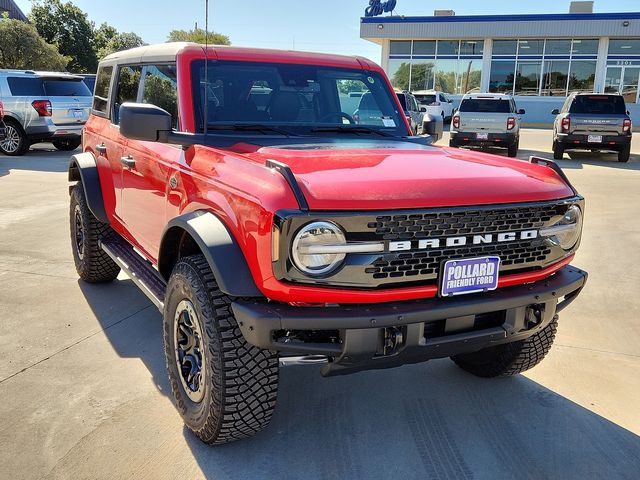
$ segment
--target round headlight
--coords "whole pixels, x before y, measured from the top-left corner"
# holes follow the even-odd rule
[[[541,235],[548,238],[550,242],[561,247],[566,250],[572,249],[578,242],[581,236],[583,217],[581,210],[577,205],[571,205],[562,218],[552,226],[544,228],[539,231]]]
[[[325,248],[328,247],[346,245],[346,240],[342,231],[338,226],[330,222],[320,221],[305,225],[296,235],[293,241],[291,255],[294,263],[297,268],[306,274],[313,276],[317,276],[326,274],[336,269],[343,261],[345,257],[345,253],[332,253],[330,248]]]

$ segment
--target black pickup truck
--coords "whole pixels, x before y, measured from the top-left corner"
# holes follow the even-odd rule
[[[618,153],[618,161],[625,162],[629,161],[632,133],[632,123],[625,105],[624,98],[618,94],[594,94],[574,93],[567,98],[561,110],[556,109],[552,111],[556,118],[554,124],[553,153],[556,160],[562,159],[564,152],[568,150],[613,151]]]

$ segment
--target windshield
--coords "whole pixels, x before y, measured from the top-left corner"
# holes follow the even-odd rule
[[[43,83],[45,94],[47,96],[91,96],[92,94],[82,79],[77,80],[45,79]]]
[[[436,95],[414,95],[417,100],[422,104],[428,104],[434,103],[438,100],[436,100]]]
[[[475,112],[498,113],[510,113],[510,100],[478,99],[468,98],[461,102],[459,110],[462,112]]]
[[[203,131],[206,117],[208,128],[212,129],[226,125],[240,124],[276,126],[298,133],[307,133],[318,127],[365,127],[400,136],[407,136],[406,127],[398,111],[396,102],[382,76],[375,72],[352,69],[345,69],[313,65],[283,64],[231,61],[209,61],[205,79],[204,61],[193,62],[192,71],[194,82],[193,88],[196,125],[199,131]]]
[[[624,100],[621,96],[593,95],[589,95],[587,96],[577,96],[573,101],[569,111],[570,113],[583,114],[611,114],[624,115],[626,112],[626,108]]]

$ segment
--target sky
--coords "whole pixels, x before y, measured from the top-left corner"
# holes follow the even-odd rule
[[[210,0],[210,29],[229,36],[233,45],[269,48],[290,49],[363,56],[380,63],[380,46],[359,38],[359,21],[369,0]],[[125,32],[134,31],[150,44],[164,42],[172,29],[192,29],[197,21],[199,27],[204,27],[204,0],[72,0],[75,4],[86,12],[91,20],[98,24],[106,22]],[[534,1],[474,0],[435,1],[421,0],[397,0],[396,14],[410,16],[421,15],[425,16],[432,15],[434,9],[452,9],[459,15],[515,13],[568,13],[570,0],[538,0]],[[595,0],[594,12],[615,12],[638,11],[638,0]],[[19,7],[27,14],[31,8],[31,0],[15,0]]]

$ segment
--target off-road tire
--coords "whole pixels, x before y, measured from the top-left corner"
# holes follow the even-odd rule
[[[560,160],[563,158],[564,152],[564,147],[559,143],[554,141],[553,146],[553,158],[556,160]]]
[[[180,260],[173,269],[166,291],[164,313],[164,339],[166,363],[171,386],[177,408],[188,428],[202,441],[209,444],[221,444],[253,436],[269,424],[276,404],[279,368],[277,353],[252,346],[246,342],[232,313],[231,298],[220,291],[208,263],[203,255],[193,255]],[[197,404],[187,395],[178,369],[174,339],[176,309],[184,299],[190,301],[194,308],[204,340],[202,352],[204,357],[202,375],[204,386],[203,398]]]
[[[517,140],[514,144],[509,146],[507,150],[508,157],[514,158],[517,157],[518,152],[519,148],[519,140]]]
[[[22,126],[16,120],[5,118],[4,122],[6,127],[6,132],[7,138],[3,141],[0,142],[0,152],[9,156],[22,156],[28,151],[31,144]],[[10,136],[15,136],[15,140],[17,141],[17,146],[7,149]]]
[[[73,189],[70,202],[70,224],[71,244],[76,270],[81,279],[90,283],[101,283],[113,281],[119,275],[120,267],[100,248],[99,241],[115,234],[109,225],[98,220],[92,213],[88,207],[82,184],[79,182]],[[78,240],[77,233],[78,228],[82,228],[83,232],[82,237]],[[81,226],[76,225],[76,212],[80,217]],[[82,252],[78,245],[78,241],[82,245]]]
[[[558,318],[557,314],[547,326],[536,334],[524,340],[491,347],[472,353],[453,356],[452,360],[460,367],[471,374],[484,378],[511,376],[525,371],[535,366],[542,361],[549,351],[556,335]]]
[[[76,138],[78,139],[58,140],[51,142],[55,148],[60,151],[72,151],[78,148],[81,143],[81,138]]]
[[[454,141],[453,140],[449,140],[449,147],[454,148],[458,148],[458,144]]]
[[[628,162],[630,158],[630,145],[625,145],[618,153],[618,161],[621,162]]]

